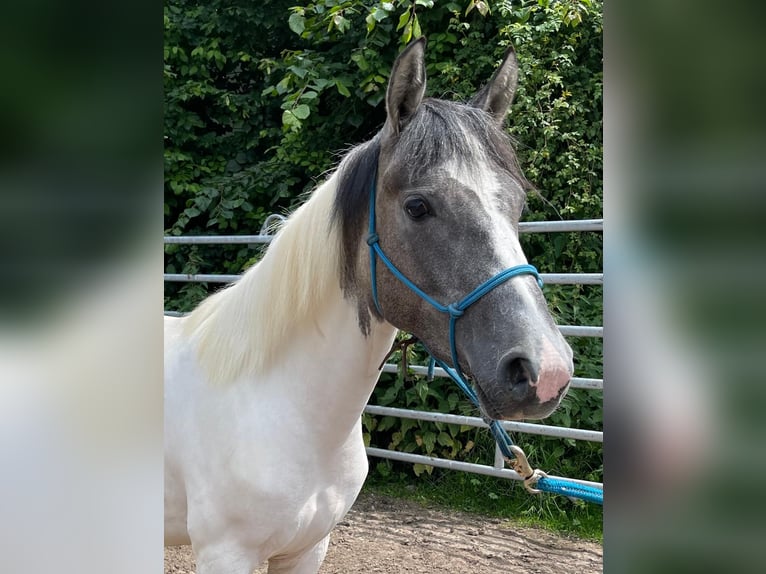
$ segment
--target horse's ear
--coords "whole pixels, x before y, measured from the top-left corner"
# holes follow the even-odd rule
[[[407,120],[415,111],[422,101],[426,85],[426,76],[424,55],[426,42],[424,37],[421,37],[406,48],[394,62],[386,93],[386,105],[388,122],[394,134],[398,134],[405,124]]]
[[[506,52],[502,63],[493,75],[490,81],[470,100],[469,105],[480,108],[487,112],[501,125],[504,121],[516,90],[518,78],[518,63],[512,45]]]

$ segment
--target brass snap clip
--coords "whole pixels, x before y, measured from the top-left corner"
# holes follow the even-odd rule
[[[542,491],[534,488],[540,478],[546,477],[548,475],[539,469],[532,469],[524,452],[521,448],[515,445],[509,447],[515,457],[514,459],[506,459],[514,470],[522,477],[526,490],[533,494],[538,494]]]

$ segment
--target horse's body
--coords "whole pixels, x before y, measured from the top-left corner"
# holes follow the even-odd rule
[[[166,544],[193,544],[199,574],[247,574],[268,559],[270,572],[316,573],[326,551],[330,532],[355,500],[368,471],[359,418],[378,378],[379,367],[399,327],[418,335],[441,360],[449,360],[446,319],[405,289],[386,268],[371,275],[363,226],[371,181],[379,220],[376,236],[408,276],[439,300],[453,299],[477,284],[476,274],[490,276],[511,265],[526,264],[515,229],[524,192],[497,126],[503,119],[515,86],[515,59],[510,56],[472,107],[436,102],[420,105],[425,85],[422,42],[404,52],[395,65],[387,96],[388,122],[376,139],[348,153],[339,168],[286,223],[262,260],[236,284],[212,296],[186,318],[166,318],[165,406],[166,500]],[[493,291],[464,313],[452,344],[463,367],[473,379],[485,414],[495,417],[543,417],[557,405],[571,377],[571,352],[548,315],[539,289],[532,277],[517,277]],[[420,123],[454,113],[454,122],[436,125],[431,149],[416,131]],[[403,145],[414,132],[418,148],[399,159],[397,145]],[[467,268],[445,265],[445,257],[465,260]],[[462,245],[463,253],[451,252],[447,237]],[[454,125],[461,134],[438,134]],[[372,301],[370,291],[373,280],[379,289]],[[446,229],[426,226],[446,221]],[[438,245],[426,249],[431,234]]]
[[[367,337],[358,328],[357,309],[344,298],[338,280],[325,284],[326,291],[313,301],[304,321],[294,322],[286,334],[289,354],[273,348],[272,364],[257,375],[244,374],[221,385],[212,385],[198,363],[192,339],[187,336],[189,318],[166,318],[165,408],[166,476],[166,544],[184,544],[204,539],[204,547],[195,547],[198,572],[249,572],[269,557],[272,570],[277,572],[275,556],[305,562],[301,572],[316,570],[324,555],[330,530],[344,516],[359,492],[368,469],[358,420],[379,376],[379,366],[395,335],[395,328],[386,323],[376,323]],[[317,289],[308,262],[291,267],[281,260],[282,251],[296,250],[327,261],[312,261],[318,269],[335,265],[336,254],[312,236],[286,230],[273,244],[264,260],[248,272],[247,278],[223,293],[231,299],[252,285],[281,281],[296,291]],[[328,206],[334,191],[334,180],[328,181],[301,209],[301,215],[329,222]],[[256,316],[250,324],[256,330],[269,324],[262,315],[265,324],[260,326]],[[303,281],[305,285],[288,284]]]

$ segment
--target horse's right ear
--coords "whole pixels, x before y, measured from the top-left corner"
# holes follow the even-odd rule
[[[389,80],[386,96],[387,122],[394,135],[398,134],[405,125],[407,120],[415,111],[422,101],[426,85],[426,76],[424,55],[426,42],[424,37],[421,37],[406,48],[399,56],[394,63]]]

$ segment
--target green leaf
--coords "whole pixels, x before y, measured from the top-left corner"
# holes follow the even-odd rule
[[[429,389],[428,382],[421,380],[415,386],[416,391],[419,397],[421,402],[425,402]]]
[[[304,120],[308,118],[310,114],[310,109],[308,105],[304,104],[299,104],[301,105],[296,106],[292,111],[295,116],[300,120]]]
[[[297,12],[291,14],[288,20],[288,24],[291,30],[297,35],[301,35],[305,29],[305,17],[301,14]]]
[[[389,429],[394,427],[398,419],[390,416],[384,416],[380,422],[376,430],[380,432],[385,431]]]
[[[426,453],[429,454],[433,451],[436,443],[436,433],[428,431],[430,432],[425,432],[422,436],[423,443],[426,449]]]
[[[291,82],[291,78],[289,76],[285,76],[276,86],[276,90],[279,95],[284,94],[289,88]]]
[[[375,7],[371,13],[372,17],[378,22],[380,22],[389,17],[389,12],[379,7]]]
[[[401,419],[400,428],[402,433],[406,433],[411,429],[417,426],[417,421],[412,419]]]
[[[397,396],[399,390],[394,386],[389,386],[384,394],[379,400],[379,404],[386,406],[391,404]]]
[[[369,65],[363,54],[360,52],[356,52],[351,56],[351,60],[355,62],[360,69],[360,70],[365,71],[369,68]]]
[[[333,19],[333,22],[337,29],[342,33],[346,32],[350,27],[350,22],[344,17],[340,14],[336,14]]]
[[[336,80],[335,84],[337,89],[340,94],[348,98],[351,94],[346,85],[339,80]]]
[[[406,11],[400,16],[398,24],[396,30],[397,31],[404,27],[409,21],[411,15],[410,10]]]
[[[411,22],[412,21],[408,22],[404,29],[402,37],[405,44],[407,44],[411,41],[413,32],[413,27]]]
[[[291,110],[285,110],[282,115],[282,122],[285,127],[289,127],[295,129],[299,128],[301,125],[300,121]]]
[[[376,470],[381,476],[385,477],[389,476],[391,471],[389,466],[390,462],[385,460],[380,462],[376,466]]]
[[[441,432],[437,437],[437,441],[440,445],[445,446],[451,447],[455,444],[452,438],[447,432]]]
[[[302,79],[307,75],[308,71],[307,69],[296,66],[290,66],[288,69],[292,72],[297,76]]]
[[[324,78],[318,78],[313,81],[313,86],[314,88],[320,91],[332,83],[331,81]]]

